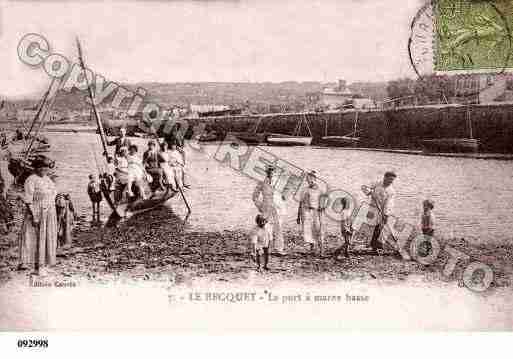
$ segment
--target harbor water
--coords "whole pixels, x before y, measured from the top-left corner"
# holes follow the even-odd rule
[[[436,230],[446,237],[473,238],[479,243],[499,242],[510,243],[512,238],[511,230],[513,223],[513,163],[508,161],[418,156],[396,153],[386,153],[335,148],[293,147],[265,147],[266,151],[305,170],[314,169],[323,180],[333,187],[350,193],[359,201],[366,200],[360,186],[380,180],[385,171],[394,170],[398,176],[394,184],[396,192],[395,215],[413,225],[418,225],[423,200],[429,198],[435,201]],[[193,211],[188,221],[188,229],[210,231],[237,230],[249,230],[257,213],[252,201],[252,193],[256,184],[254,180],[217,161],[210,155],[187,147],[187,167],[191,189],[185,192]],[[51,154],[56,160],[59,177],[57,181],[59,191],[70,193],[79,214],[90,218],[91,207],[86,191],[89,173],[96,174],[103,164],[102,149],[97,135],[89,133],[48,133],[52,148]],[[290,198],[285,223],[286,230],[296,231],[297,202]],[[180,197],[176,196],[169,204],[179,217],[187,211]],[[338,235],[338,224],[330,220],[327,232]],[[140,155],[146,148],[145,139],[137,139]],[[105,203],[102,203],[102,215],[106,218],[110,211]],[[202,145],[210,149],[207,153],[215,152],[215,144]]]

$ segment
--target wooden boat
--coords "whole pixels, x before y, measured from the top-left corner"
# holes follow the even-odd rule
[[[360,142],[360,137],[344,136],[323,136],[321,140],[322,140],[322,144],[324,144],[328,146],[343,147],[357,147]]]
[[[472,123],[469,110],[467,107],[467,123],[469,134],[469,138],[448,138],[430,139],[422,140],[422,144],[424,151],[428,152],[443,153],[462,153],[477,152],[479,149],[479,140],[474,138],[473,137]]]
[[[425,151],[429,152],[446,153],[460,153],[477,152],[479,148],[479,140],[471,138],[443,138],[439,139],[435,139],[423,140],[422,143]]]
[[[26,158],[23,156],[17,157],[10,157],[8,163],[8,169],[11,174],[14,178],[14,183],[17,185],[23,186],[26,180],[34,171],[33,162],[47,157],[40,154],[36,154]],[[55,173],[54,165],[52,165],[49,177],[53,179],[57,178],[56,171]],[[12,156],[12,154],[8,155]]]
[[[108,225],[117,223],[119,219],[127,218],[153,209],[163,204],[173,197],[178,193],[168,188],[162,191],[152,189],[148,181],[144,181],[142,188],[148,197],[144,199],[135,187],[132,189],[135,196],[131,197],[124,195],[126,185],[119,185],[115,188],[111,190],[111,180],[108,174],[101,170],[97,161],[97,166],[100,173],[100,188],[104,197],[112,212],[107,224]],[[87,88],[98,130],[103,149],[103,155],[106,159],[108,155],[107,142],[103,125],[95,104],[94,96],[87,78],[86,79]],[[77,38],[77,45],[80,64],[83,70],[86,68],[84,64],[80,44]],[[182,196],[190,214],[190,207],[184,196],[182,189],[178,190]]]
[[[267,138],[267,142],[269,145],[284,146],[309,146],[311,143],[313,138],[310,136],[298,136],[279,134],[270,134]]]
[[[311,143],[313,138],[305,113],[296,126],[294,130],[292,135],[272,133],[268,135],[266,140],[269,145],[282,146],[309,146]],[[304,123],[308,132],[309,136],[300,136],[301,127],[303,123]]]
[[[219,140],[219,136],[217,132],[215,131],[211,131],[207,133],[204,133],[198,136],[198,141],[201,142],[210,142],[217,141]]]
[[[265,132],[258,132],[262,119],[263,118],[259,118],[253,128],[247,131],[238,132],[234,131],[229,132],[228,135],[235,137],[240,140],[247,144],[254,145],[258,145],[266,142],[269,135],[269,133]]]
[[[50,144],[48,140],[45,136],[39,134],[45,124],[45,118],[52,106],[56,98],[56,94],[62,83],[62,81],[57,82],[57,80],[53,79],[48,89],[41,100],[36,114],[26,134],[23,134],[18,128],[14,140],[7,145],[8,159],[8,169],[17,185],[23,186],[26,179],[34,170],[32,164],[34,160],[46,157],[44,154],[50,150]],[[53,92],[55,94],[48,104],[48,96]],[[37,130],[33,134],[32,131],[38,124]],[[54,172],[49,175],[55,178]]]
[[[328,118],[326,118],[325,125],[325,135],[321,139],[321,143],[328,146],[343,147],[356,147],[360,141],[360,137],[355,137],[358,131],[357,126],[358,117],[358,113],[356,110],[355,114],[354,127],[352,132],[346,135],[342,136],[332,135],[328,135]]]

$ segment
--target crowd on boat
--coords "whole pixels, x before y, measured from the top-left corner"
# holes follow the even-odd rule
[[[114,156],[106,155],[107,164],[104,172],[98,177],[93,174],[89,175],[89,183],[87,189],[93,208],[93,218],[99,221],[99,204],[105,195],[110,197],[110,193],[114,193],[113,199],[115,203],[119,203],[137,200],[145,200],[150,199],[158,193],[167,191],[178,192],[191,187],[186,180],[186,164],[183,138],[178,131],[173,131],[162,139],[149,140],[146,149],[141,156],[138,146],[127,137],[125,128],[121,128],[119,137],[107,142],[107,146],[114,146]],[[102,180],[106,191],[101,191]]]

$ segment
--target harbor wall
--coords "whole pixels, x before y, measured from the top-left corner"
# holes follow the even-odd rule
[[[473,137],[480,140],[480,152],[507,153],[513,153],[513,104],[501,104],[499,105],[446,106],[430,106],[405,108],[383,111],[359,111],[357,125],[361,142],[360,147],[403,149],[421,149],[421,140],[439,138],[468,138],[470,134],[467,117],[471,117]],[[354,111],[335,113],[307,113],[283,114],[246,115],[219,117],[209,117],[191,120],[195,122],[203,122],[211,129],[224,133],[231,131],[248,131],[259,121],[258,132],[269,132],[287,134],[292,134],[300,118],[307,118],[313,137],[313,144],[320,144],[322,136],[325,136],[327,122],[327,134],[333,136],[343,136],[352,133],[356,115]],[[307,129],[303,125],[299,134],[307,135]]]

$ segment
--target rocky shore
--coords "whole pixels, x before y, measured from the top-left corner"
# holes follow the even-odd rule
[[[441,274],[447,258],[443,258],[428,267],[414,261],[406,261],[392,253],[386,252],[379,255],[371,255],[365,247],[352,245],[349,258],[335,260],[330,256],[310,255],[297,233],[286,233],[288,253],[285,257],[272,256],[270,260],[270,272],[256,273],[254,263],[250,260],[247,250],[247,233],[237,231],[205,232],[193,230],[170,210],[163,206],[161,209],[146,213],[121,224],[116,228],[103,228],[90,226],[87,218],[80,218],[74,230],[74,243],[72,249],[59,249],[57,264],[49,273],[50,280],[73,280],[107,284],[121,279],[135,282],[142,281],[172,281],[176,283],[191,283],[197,279],[224,282],[242,282],[249,276],[258,275],[264,277],[266,282],[298,281],[315,283],[329,281],[353,281],[397,285],[411,280],[431,284],[461,281],[461,271],[457,268],[451,278],[445,278]],[[464,239],[454,239],[449,241],[452,247],[467,254],[473,259],[490,265],[494,271],[493,288],[506,288],[511,286],[513,277],[513,245],[470,243]],[[16,271],[18,255],[17,235],[22,218],[22,208],[11,193],[10,200],[16,211],[16,225],[12,232],[0,238],[0,286],[16,278],[30,277],[30,271]],[[329,235],[330,252],[334,249],[337,239],[334,233]]]

